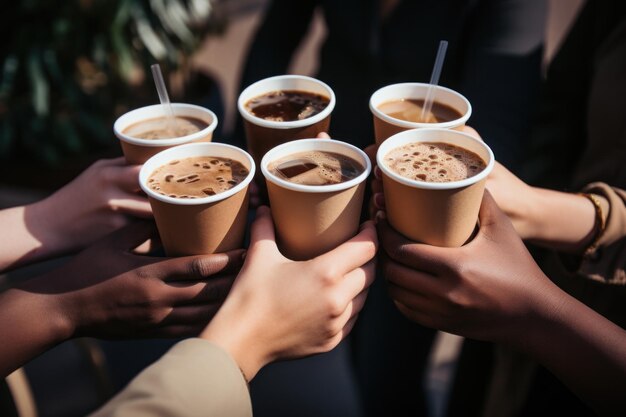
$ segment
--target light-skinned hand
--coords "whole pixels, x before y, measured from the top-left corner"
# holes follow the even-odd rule
[[[333,250],[309,261],[298,262],[287,259],[279,251],[275,241],[274,228],[269,209],[263,205],[257,211],[257,218],[252,227],[250,244],[244,265],[224,305],[201,336],[221,346],[232,355],[250,380],[263,365],[276,360],[300,357],[331,350],[350,332],[365,301],[368,289],[375,277],[374,257],[377,249],[376,227],[370,222],[364,223],[356,236]]]
[[[141,165],[127,165],[125,159],[121,157],[113,159],[104,159],[94,163],[70,183],[40,203],[40,213],[47,218],[46,226],[42,227],[52,242],[66,250],[74,250],[82,248],[94,242],[105,235],[130,223],[133,217],[151,218],[151,209],[147,198],[140,194],[138,176]]]

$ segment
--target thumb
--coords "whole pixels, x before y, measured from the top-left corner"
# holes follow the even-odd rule
[[[276,248],[274,225],[271,215],[270,209],[266,206],[260,206],[256,212],[256,218],[251,227],[250,244],[251,249],[261,244],[269,244]]]
[[[482,202],[479,213],[480,232],[483,233],[498,227],[504,227],[514,230],[513,226],[510,220],[499,207],[489,191],[490,190],[485,189]]]

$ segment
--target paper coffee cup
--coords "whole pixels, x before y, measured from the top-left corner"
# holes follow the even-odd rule
[[[378,107],[382,104],[389,101],[403,99],[425,99],[428,89],[430,85],[423,83],[400,83],[383,87],[373,93],[370,99],[369,106],[373,116],[376,144],[380,145],[385,140],[389,137],[402,131],[419,128],[438,128],[455,129],[464,126],[471,115],[472,111],[471,105],[467,99],[459,93],[446,87],[439,86],[435,86],[434,100],[440,103],[451,107],[461,113],[462,117],[448,122],[438,123],[420,123],[403,120],[392,117],[380,111]]]
[[[218,253],[242,247],[245,231],[248,206],[248,186],[255,174],[255,164],[248,153],[236,147],[220,143],[196,143],[174,147],[161,152],[150,158],[140,170],[139,181],[141,188],[148,196],[164,248],[168,256],[177,256]],[[231,189],[216,195],[193,199],[173,198],[156,192],[146,185],[151,174],[158,168],[174,160],[198,156],[224,157],[239,161],[249,170],[247,177],[240,183]]]
[[[382,173],[387,218],[392,227],[411,240],[438,246],[455,247],[463,245],[470,237],[476,225],[487,177],[494,166],[494,156],[490,148],[482,141],[465,133],[447,129],[433,128],[424,128],[405,131],[392,136],[382,143],[377,152],[377,164]],[[401,146],[418,142],[435,142],[451,144],[473,152],[482,158],[486,164],[486,168],[474,176],[458,181],[438,183],[415,180],[404,177],[390,170],[385,162],[385,157],[391,150]]]
[[[276,229],[279,248],[284,255],[295,260],[307,260],[331,250],[354,236],[358,230],[366,179],[371,171],[371,164],[366,154],[355,146],[337,140],[321,139],[303,139],[285,143],[274,148],[265,155],[261,163],[261,171],[266,180],[271,210]],[[280,178],[269,172],[268,165],[286,156],[307,151],[325,151],[345,155],[359,162],[364,168],[363,172],[352,180],[337,184],[312,186],[293,183]]]
[[[119,140],[125,157],[129,164],[141,164],[145,162],[152,156],[163,150],[180,145],[195,142],[210,142],[214,131],[218,123],[217,116],[210,110],[199,106],[182,103],[171,103],[172,109],[175,116],[192,117],[207,122],[207,127],[195,133],[180,137],[168,139],[144,139],[136,138],[124,133],[127,128],[138,122],[167,116],[164,109],[160,104],[142,107],[128,112],[118,118],[114,124],[114,133]]]
[[[319,132],[328,132],[331,114],[335,106],[336,99],[333,90],[326,84],[314,78],[298,75],[282,75],[264,79],[249,85],[238,97],[238,110],[244,120],[245,130],[248,150],[257,164],[266,153],[275,146],[292,140],[308,138],[314,138]],[[282,90],[299,90],[322,95],[328,97],[330,101],[325,109],[316,115],[300,120],[283,122],[267,120],[257,117],[245,108],[246,103],[251,99],[270,92]]]

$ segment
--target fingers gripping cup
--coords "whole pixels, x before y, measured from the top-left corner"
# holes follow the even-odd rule
[[[328,85],[314,78],[297,75],[281,75],[261,80],[247,87],[240,95],[238,99],[238,109],[244,121],[248,150],[258,164],[267,151],[282,143],[296,139],[313,138],[320,132],[327,132],[330,124],[330,117],[335,105],[335,96],[333,91]]]
[[[453,90],[440,86],[434,86],[434,100],[432,108],[428,115],[426,121],[422,119],[422,109],[430,84],[420,83],[400,83],[387,86],[378,90],[371,96],[369,106],[373,116],[376,144],[380,144],[389,137],[402,131],[419,128],[438,128],[455,129],[464,126],[471,115],[472,110],[471,105],[465,97]]]
[[[295,260],[304,260],[313,258],[334,248],[354,236],[358,230],[366,179],[371,171],[371,164],[366,154],[358,148],[340,141],[325,139],[302,139],[280,145],[269,151],[264,157],[261,163],[261,170],[266,180],[272,214],[276,227],[278,244],[284,255]]]
[[[179,146],[161,152],[149,159],[143,166],[139,175],[140,186],[148,196],[165,250],[168,256],[178,256],[222,252],[242,247],[244,237],[248,204],[248,186],[255,174],[255,165],[250,155],[236,147],[219,143],[199,143]]]
[[[453,130],[432,128],[408,130],[392,136],[382,143],[377,152],[377,163],[382,173],[387,218],[391,226],[411,240],[439,246],[456,247],[463,245],[470,237],[477,223],[478,214],[484,191],[486,179],[495,164],[493,153],[485,143],[467,134]]]
[[[218,123],[217,117],[211,110],[195,105],[174,102],[171,106],[176,119],[177,131],[173,132],[167,128],[166,115],[162,105],[153,105],[139,108],[128,112],[118,118],[114,124],[114,133],[119,140],[126,160],[132,164],[141,164],[145,162],[152,156],[163,150],[179,145],[197,142],[210,142],[214,131]],[[177,137],[172,137],[174,133]]]

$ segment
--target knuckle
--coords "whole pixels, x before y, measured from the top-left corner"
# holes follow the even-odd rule
[[[317,272],[319,276],[321,281],[324,285],[329,286],[334,285],[340,278],[338,270],[335,265],[325,265],[318,268]]]
[[[209,262],[202,258],[195,258],[190,262],[189,269],[191,276],[204,277],[211,275],[211,268]]]
[[[326,340],[322,345],[322,347],[323,351],[327,352],[332,350],[333,349],[341,342],[342,338],[340,334],[336,334]]]
[[[387,246],[386,251],[390,258],[394,260],[398,260],[405,259],[409,257],[409,249],[407,244],[399,244],[397,245],[393,245],[392,247],[388,247]]]
[[[326,308],[331,317],[337,317],[341,315],[345,309],[345,306],[343,300],[336,296],[332,296],[328,298],[326,304]]]

